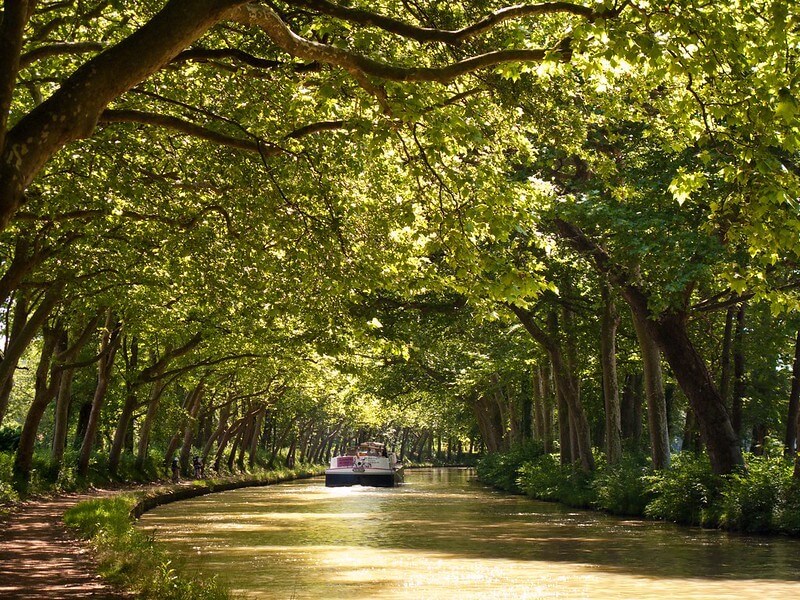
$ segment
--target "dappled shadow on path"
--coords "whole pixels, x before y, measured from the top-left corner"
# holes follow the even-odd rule
[[[27,503],[0,523],[0,599],[75,599],[80,598],[111,599],[128,598],[125,594],[110,587],[96,573],[96,564],[87,545],[72,534],[62,522],[64,512],[82,500],[98,497],[107,493],[99,490],[90,494],[71,494],[52,499]]]

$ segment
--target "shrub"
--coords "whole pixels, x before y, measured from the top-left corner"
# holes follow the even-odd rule
[[[12,473],[14,457],[13,453],[9,452],[0,452],[0,505],[10,504],[19,500],[19,497],[12,484]]]
[[[604,465],[598,470],[592,483],[595,496],[594,506],[610,513],[622,515],[642,515],[648,503],[653,499],[653,495],[648,485],[647,477],[652,471],[649,466],[649,460],[641,454],[624,455],[618,464],[612,465]]]
[[[576,507],[589,507],[595,502],[595,495],[592,485],[593,478],[591,474],[586,474],[571,465],[561,465],[556,455],[543,455],[527,462],[521,467],[518,485],[528,496],[542,500],[557,501]]]
[[[747,472],[733,474],[727,477],[722,494],[722,525],[730,529],[748,532],[766,532],[776,529],[779,514],[783,508],[782,504],[787,500],[786,492],[791,486],[792,465],[779,454],[749,457]],[[788,510],[785,519],[790,522],[792,510]]]
[[[646,506],[644,512],[649,517],[674,521],[679,523],[712,526],[717,526],[719,522],[722,478],[713,474],[708,457],[685,452],[674,456],[670,470],[660,471],[644,477],[647,493],[652,494],[653,498]]]
[[[520,475],[520,470],[526,462],[540,458],[543,454],[543,446],[539,441],[528,440],[512,447],[507,453],[490,453],[481,458],[477,464],[477,471],[479,479],[488,484],[503,490],[518,494],[523,493],[517,482]]]
[[[0,428],[0,452],[11,452],[16,450],[19,444],[21,433],[21,427],[13,428],[5,426]]]
[[[777,514],[776,519],[776,526],[778,530],[793,536],[800,536],[800,480],[792,478],[785,486],[783,490],[783,494]]]

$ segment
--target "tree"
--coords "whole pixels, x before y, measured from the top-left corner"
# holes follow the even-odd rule
[[[241,44],[269,40],[273,47],[294,57],[342,68],[388,109],[390,102],[385,90],[370,81],[370,77],[388,81],[431,81],[447,83],[466,73],[510,62],[530,61],[539,62],[552,55],[570,55],[567,46],[550,51],[543,49],[500,49],[459,60],[445,66],[403,67],[369,58],[351,50],[304,38],[291,31],[275,10],[268,6],[244,0],[169,0],[144,24],[128,34],[123,26],[115,31],[114,14],[110,15],[115,43],[81,64],[77,70],[61,82],[48,98],[32,108],[24,108],[19,98],[21,70],[44,58],[64,56],[69,58],[98,49],[98,40],[83,40],[32,47],[26,36],[26,27],[47,38],[46,23],[40,22],[37,2],[23,1],[8,5],[3,14],[0,42],[4,51],[0,71],[0,224],[5,228],[23,200],[23,194],[49,160],[69,142],[92,136],[98,121],[138,121],[167,127],[216,142],[268,155],[271,144],[258,138],[238,139],[176,117],[144,111],[106,111],[107,107],[141,82],[176,61],[226,57],[259,67],[273,67],[278,63],[256,57],[241,49],[198,47],[182,56],[182,52],[201,39],[212,44],[221,40],[211,28],[229,20],[250,28]],[[437,42],[452,46],[497,27],[507,20],[524,16],[563,12],[585,19],[597,18],[593,10],[579,5],[563,4],[530,6],[495,13],[471,27],[455,32],[420,27],[362,10],[353,10],[325,2],[302,2],[312,15],[323,15],[358,27],[368,24],[384,32],[420,42]],[[102,22],[103,11],[83,11],[79,6],[69,19],[83,25]],[[10,113],[22,110],[19,120],[10,119]],[[70,4],[63,9],[68,13],[73,10]],[[313,32],[313,22],[304,25]]]

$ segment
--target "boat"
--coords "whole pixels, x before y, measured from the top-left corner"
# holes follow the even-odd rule
[[[331,459],[330,466],[325,472],[325,481],[326,487],[337,487],[359,485],[381,487],[392,487],[403,481],[403,464],[398,461],[394,452],[388,452],[384,444],[377,442],[365,442],[360,444],[355,448],[349,449],[344,455],[336,456]]]

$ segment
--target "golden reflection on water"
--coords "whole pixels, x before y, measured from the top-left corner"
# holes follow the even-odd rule
[[[325,488],[321,479],[225,492],[158,508],[144,515],[140,524],[192,568],[216,574],[246,598],[388,599],[453,598],[591,598],[800,598],[800,540],[752,538],[649,522],[623,520],[491,492],[474,483],[471,472],[463,470],[430,470],[408,472],[406,485],[393,489],[367,488]]]

